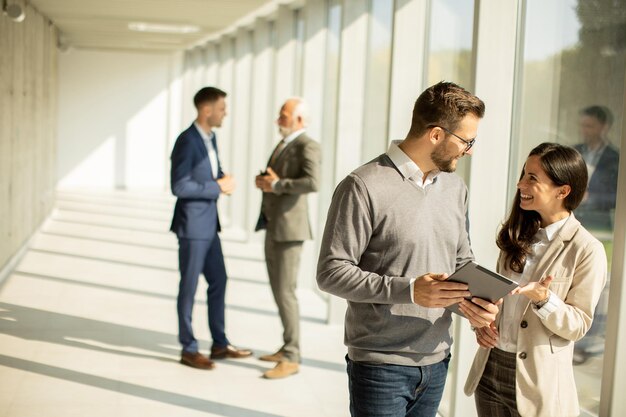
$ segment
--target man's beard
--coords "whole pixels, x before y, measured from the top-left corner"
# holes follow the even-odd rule
[[[286,138],[294,132],[296,131],[296,122],[294,121],[291,126],[288,127],[284,126],[278,126],[279,132],[283,139]]]
[[[432,161],[435,165],[437,169],[443,172],[453,172],[456,170],[456,166],[454,163],[456,157],[451,157],[447,154],[445,149],[448,139],[443,142],[432,151],[430,156]]]
[[[278,128],[280,135],[284,138],[288,137],[293,131],[293,129],[288,127],[280,126]]]
[[[221,127],[222,123],[222,120],[214,118],[209,117],[208,119],[207,117],[207,124],[212,127],[217,128]]]

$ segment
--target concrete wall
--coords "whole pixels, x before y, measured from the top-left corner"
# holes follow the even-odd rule
[[[27,5],[25,20],[19,24],[0,13],[0,252],[0,271],[19,250],[50,212],[53,203],[55,183],[57,104],[57,33],[49,21]]]
[[[58,163],[56,177],[60,188],[93,187],[112,188],[167,188],[168,160],[170,148],[169,125],[172,121],[168,115],[171,107],[169,90],[173,55],[167,54],[82,50],[71,50],[59,56],[59,96]]]

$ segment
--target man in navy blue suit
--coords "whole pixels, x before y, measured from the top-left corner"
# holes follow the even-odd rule
[[[587,192],[583,200],[575,212],[576,217],[588,229],[594,232],[608,232],[612,235],[614,222],[619,164],[619,151],[611,142],[608,137],[609,131],[613,123],[613,115],[609,108],[601,105],[594,105],[582,109],[579,113],[579,128],[583,143],[574,146],[582,155],[587,165],[589,178]],[[610,286],[607,282],[595,310],[592,326],[582,339],[575,343],[573,361],[576,366],[585,362],[590,357],[604,353],[606,323],[608,311],[608,296]]]
[[[217,209],[217,200],[221,194],[230,195],[236,187],[232,176],[223,172],[219,161],[216,138],[213,128],[220,127],[226,114],[225,92],[213,87],[204,87],[194,95],[194,104],[197,110],[197,117],[193,124],[178,136],[171,155],[171,189],[177,200],[170,230],[177,235],[179,243],[179,267],[181,275],[177,305],[179,328],[179,340],[182,346],[181,363],[198,369],[214,369],[213,359],[242,358],[252,355],[252,351],[236,348],[231,345],[225,334],[225,294],[227,278],[219,235],[220,227]],[[198,352],[198,343],[192,331],[192,310],[200,272],[204,275],[208,284],[207,295],[209,329],[213,340],[210,359]]]
[[[619,166],[619,150],[608,140],[608,134],[613,122],[612,112],[605,106],[593,105],[580,110],[580,132],[584,142],[574,146],[582,155],[588,167],[589,181],[586,196],[576,211],[576,216],[585,227],[594,231],[613,231],[614,213],[616,202],[618,172]]]

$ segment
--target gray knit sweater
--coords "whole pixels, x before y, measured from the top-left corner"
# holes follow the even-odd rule
[[[410,280],[427,273],[450,273],[473,258],[467,231],[467,188],[457,175],[443,172],[437,176],[434,183],[423,189],[401,174],[387,155],[384,154],[355,170],[336,187],[329,210],[318,263],[317,280],[320,289],[349,301],[345,321],[345,343],[348,347],[348,355],[353,361],[419,366],[437,363],[447,356],[452,342],[451,327],[451,312],[442,308],[427,308],[411,303]]]

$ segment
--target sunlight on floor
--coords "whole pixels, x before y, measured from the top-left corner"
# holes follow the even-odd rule
[[[15,270],[0,287],[0,381],[0,417],[57,416],[148,416],[303,417],[339,417],[349,415],[342,327],[325,325],[326,305],[313,290],[299,290],[302,314],[303,365],[299,374],[284,380],[270,381],[261,378],[261,373],[271,366],[254,358],[220,361],[214,371],[200,371],[180,365],[175,306],[178,281],[176,239],[168,230],[173,201],[170,195],[145,193],[61,191],[53,214],[34,238],[28,251]],[[227,331],[232,343],[255,350],[255,356],[272,352],[280,345],[281,329],[262,261],[228,258],[229,284],[227,295]],[[194,313],[194,328],[204,353],[209,347],[204,286],[199,288]]]

